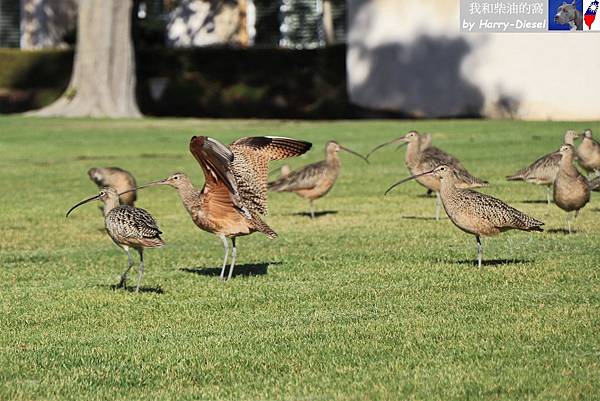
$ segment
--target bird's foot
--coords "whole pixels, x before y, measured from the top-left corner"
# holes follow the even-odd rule
[[[119,282],[116,287],[117,288],[124,288],[126,287],[127,277],[123,276],[121,276],[121,278]]]

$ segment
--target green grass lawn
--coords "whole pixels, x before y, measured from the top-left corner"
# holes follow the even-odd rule
[[[600,395],[600,253],[598,249],[600,202],[596,193],[576,223],[577,234],[550,232],[564,227],[564,212],[545,203],[544,188],[505,181],[503,177],[559,146],[565,128],[591,128],[600,134],[600,123],[481,121],[374,121],[338,122],[167,120],[146,119],[138,121],[37,119],[0,117],[0,400],[60,399],[309,400],[523,400],[593,400]],[[545,233],[509,232],[484,241],[485,268],[475,268],[475,239],[454,227],[448,219],[433,221],[434,199],[422,197],[424,190],[416,183],[405,184],[384,198],[383,193],[390,184],[407,175],[403,152],[390,147],[375,154],[370,165],[342,152],[343,170],[331,194],[315,203],[319,211],[333,211],[313,221],[296,213],[307,211],[307,202],[292,194],[270,194],[268,222],[280,235],[275,241],[258,233],[238,240],[238,275],[226,284],[217,280],[223,249],[219,239],[194,227],[173,189],[161,187],[140,191],[138,204],[156,216],[169,246],[147,252],[143,293],[112,289],[128,260],[103,231],[103,222],[96,203],[79,208],[66,220],[64,214],[74,203],[97,192],[85,172],[92,166],[119,166],[133,172],[140,183],[165,177],[175,171],[186,171],[199,187],[204,182],[201,170],[187,149],[191,135],[208,135],[226,143],[246,135],[283,135],[313,141],[314,149],[289,163],[294,167],[322,159],[324,144],[331,139],[363,154],[377,144],[404,134],[409,128],[432,132],[435,144],[460,158],[470,171],[492,183],[484,191],[547,223]]]

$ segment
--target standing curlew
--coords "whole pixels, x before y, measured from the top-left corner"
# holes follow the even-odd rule
[[[527,231],[544,231],[541,227],[544,223],[528,216],[498,199],[472,190],[459,187],[460,181],[456,170],[449,166],[441,165],[432,170],[408,177],[394,184],[386,190],[385,194],[395,187],[405,182],[419,177],[435,175],[440,181],[440,193],[443,206],[452,223],[460,229],[466,232],[476,236],[478,257],[478,266],[481,267],[482,262],[483,248],[480,236],[493,236],[505,231],[512,229]]]
[[[184,206],[197,226],[201,229],[219,236],[223,242],[225,253],[220,279],[224,279],[229,251],[228,238],[232,240],[232,255],[228,278],[231,279],[236,260],[236,237],[260,232],[273,239],[278,235],[261,219],[260,214],[267,214],[267,186],[268,162],[301,155],[310,149],[312,143],[283,137],[249,137],[238,139],[227,147],[214,139],[202,136],[191,138],[189,147],[192,154],[202,167],[205,177],[205,183],[202,190],[197,190],[186,175],[182,173],[176,173],[165,179],[137,187],[139,188],[155,185],[169,185],[177,190]]]
[[[561,156],[559,170],[553,188],[553,194],[556,206],[567,212],[575,211],[573,220],[577,218],[580,210],[587,204],[590,199],[590,185],[587,179],[582,175],[573,164],[575,151],[573,146],[569,145],[563,145],[556,153]],[[568,232],[571,233],[571,220],[567,214],[567,219]]]
[[[550,191],[559,170],[561,155],[556,152],[552,152],[552,153],[542,156],[527,167],[510,176],[506,177],[508,181],[523,181],[539,185],[545,185],[547,188],[547,204],[551,205]],[[578,138],[578,134],[573,130],[567,130],[564,135],[564,144],[574,146],[574,140]]]
[[[377,150],[387,145],[398,142],[402,142],[402,145],[408,144],[405,159],[405,163],[411,175],[418,176],[417,182],[428,189],[436,192],[436,205],[435,214],[436,220],[439,220],[441,202],[439,193],[440,189],[440,181],[437,176],[429,175],[421,175],[421,173],[432,170],[439,165],[444,165],[451,166],[456,173],[457,177],[456,185],[462,188],[473,188],[485,186],[488,182],[473,176],[464,168],[458,159],[433,146],[430,146],[424,149],[421,148],[421,135],[416,131],[411,131],[404,136],[385,143],[374,148],[367,157]]]
[[[161,232],[155,220],[146,210],[126,205],[119,205],[119,194],[113,187],[104,187],[99,194],[81,201],[74,206],[67,212],[66,217],[77,207],[91,201],[100,200],[104,206],[103,210],[104,214],[105,226],[108,234],[115,243],[127,253],[128,257],[128,267],[122,274],[118,287],[124,287],[126,283],[128,273],[133,264],[133,260],[131,255],[129,249],[133,248],[137,250],[140,256],[140,261],[136,291],[138,293],[142,279],[144,270],[143,252],[144,248],[156,248],[164,246],[164,242],[160,237]]]
[[[88,170],[88,175],[93,182],[101,189],[105,187],[111,187],[115,188],[117,192],[121,194],[119,197],[120,204],[125,205],[134,206],[137,196],[136,191],[130,191],[136,187],[136,182],[132,174],[127,171],[117,167],[108,167],[106,168],[92,168]]]
[[[593,139],[591,129],[586,129],[583,134],[583,138],[581,143],[577,150],[577,155],[579,163],[583,169],[589,173],[593,172],[600,177],[600,143]]]
[[[341,169],[341,162],[338,153],[341,150],[348,152],[357,156],[369,163],[365,157],[347,148],[340,145],[336,141],[331,141],[327,143],[325,150],[326,159],[318,162],[307,165],[298,170],[293,171],[268,184],[268,189],[277,192],[293,192],[302,197],[309,200],[311,218],[315,218],[313,201],[326,195],[331,189],[336,181]]]

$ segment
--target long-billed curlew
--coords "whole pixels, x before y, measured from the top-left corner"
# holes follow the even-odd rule
[[[421,173],[432,170],[439,165],[444,165],[451,166],[455,171],[457,176],[456,185],[462,188],[475,188],[485,186],[488,182],[473,176],[463,167],[459,160],[436,147],[432,146],[423,149],[421,145],[422,137],[417,131],[410,131],[406,135],[383,144],[376,147],[371,151],[367,157],[379,149],[387,145],[399,142],[403,145],[408,143],[405,159],[405,164],[411,175],[418,176],[417,182],[428,189],[436,192],[436,203],[435,216],[437,221],[439,218],[441,204],[439,191],[440,189],[440,181],[437,176],[429,175],[421,175]]]
[[[88,175],[93,182],[101,189],[105,187],[114,187],[118,193],[122,193],[119,197],[121,203],[119,204],[133,206],[137,198],[136,191],[132,191],[136,186],[136,181],[132,174],[127,171],[117,167],[109,167],[105,168],[92,168],[87,171]]]
[[[578,161],[582,168],[589,173],[593,172],[597,175],[600,175],[600,143],[593,139],[591,129],[586,129],[583,134],[583,138],[581,143],[577,150]]]
[[[348,152],[357,156],[369,163],[365,157],[347,148],[340,145],[336,141],[331,141],[327,143],[325,150],[326,159],[319,162],[313,163],[291,172],[268,184],[268,189],[277,192],[293,192],[302,197],[309,200],[311,218],[315,218],[313,201],[324,196],[329,192],[335,183],[340,172],[341,166],[341,162],[338,153],[341,150]]]
[[[111,187],[104,187],[99,194],[81,201],[74,206],[67,212],[66,217],[76,208],[91,201],[98,200],[102,202],[104,206],[103,210],[106,230],[111,239],[128,254],[128,267],[122,274],[118,287],[125,287],[128,272],[133,265],[133,260],[131,255],[129,249],[133,248],[137,250],[140,256],[140,261],[136,291],[138,293],[144,272],[143,250],[146,248],[156,248],[164,246],[164,242],[160,237],[161,232],[155,220],[146,210],[126,205],[119,205],[119,195],[115,189]]]
[[[202,136],[195,136],[191,139],[189,147],[192,154],[202,167],[205,177],[205,183],[202,190],[197,190],[186,175],[182,173],[176,173],[165,179],[137,187],[139,188],[156,185],[169,185],[177,190],[184,206],[197,226],[201,229],[219,236],[223,242],[225,253],[220,279],[224,279],[229,252],[228,237],[232,242],[232,255],[228,278],[232,277],[236,259],[236,237],[260,232],[273,239],[278,235],[261,219],[260,214],[267,214],[267,186],[268,162],[300,155],[311,149],[312,143],[283,137],[249,137],[238,139],[227,147],[214,139]]]
[[[556,152],[552,152],[552,153],[542,156],[527,167],[510,176],[506,177],[508,181],[523,181],[539,185],[545,185],[547,188],[547,202],[549,206],[551,203],[551,187],[558,174],[561,155]],[[568,144],[574,146],[574,140],[578,138],[578,134],[573,130],[567,130],[564,135],[564,144]]]
[[[580,210],[587,204],[590,199],[590,184],[586,177],[582,176],[573,163],[575,152],[574,147],[570,145],[563,145],[556,153],[561,157],[558,174],[554,182],[553,193],[555,203],[558,207],[567,212],[575,211],[573,220],[577,218]],[[567,213],[567,222],[568,232],[571,233],[571,220]]]
[[[478,256],[477,261],[480,268],[482,263],[483,248],[480,236],[493,236],[508,230],[515,229],[526,231],[544,231],[541,227],[544,223],[528,216],[496,198],[468,189],[458,187],[460,180],[455,169],[445,165],[441,165],[432,170],[408,177],[394,184],[386,190],[385,194],[395,187],[405,182],[420,177],[434,175],[440,180],[440,193],[443,206],[448,216],[455,226],[464,231],[476,236]]]

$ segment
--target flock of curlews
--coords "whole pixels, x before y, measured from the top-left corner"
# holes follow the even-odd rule
[[[134,263],[130,251],[133,247],[140,255],[136,292],[139,291],[144,271],[143,252],[145,248],[156,248],[164,245],[156,220],[145,210],[133,206],[139,189],[152,186],[169,186],[176,190],[192,220],[200,229],[216,235],[223,241],[224,257],[220,278],[224,280],[230,251],[228,238],[231,240],[231,262],[226,279],[231,279],[236,261],[236,237],[258,232],[274,239],[277,235],[261,218],[267,214],[267,191],[292,192],[310,201],[310,215],[314,218],[313,201],[326,195],[334,185],[341,168],[339,151],[346,151],[359,157],[367,163],[374,152],[390,144],[408,145],[404,159],[411,176],[392,185],[385,192],[386,196],[394,187],[413,179],[436,195],[436,218],[438,220],[442,204],[452,224],[477,238],[477,264],[481,268],[483,252],[481,237],[496,235],[507,230],[542,231],[544,223],[521,212],[496,198],[473,190],[489,183],[474,176],[453,156],[432,145],[431,135],[410,131],[406,135],[377,146],[365,157],[333,141],[328,142],[325,149],[325,159],[293,171],[284,166],[281,176],[272,182],[268,182],[268,165],[270,161],[302,155],[311,148],[312,143],[284,137],[247,137],[239,139],[227,146],[209,137],[193,136],[188,148],[202,168],[205,178],[203,189],[195,188],[187,174],[176,173],[164,179],[138,186],[130,173],[119,168],[93,168],[87,173],[100,189],[99,193],[78,203],[67,212],[67,217],[76,207],[95,200],[101,201],[106,231],[112,240],[128,254],[128,266],[121,276],[119,287],[125,287],[128,273]],[[564,134],[564,145],[557,150],[538,159],[529,166],[506,179],[512,181],[524,181],[548,187],[548,204],[551,187],[555,204],[566,212],[574,211],[574,219],[590,199],[590,191],[600,187],[600,144],[593,139],[590,129],[584,131],[581,144],[575,150],[575,140],[580,136],[571,129]],[[591,180],[580,174],[575,165],[576,160],[584,170],[597,176]],[[567,217],[568,229],[571,233],[571,218]]]

